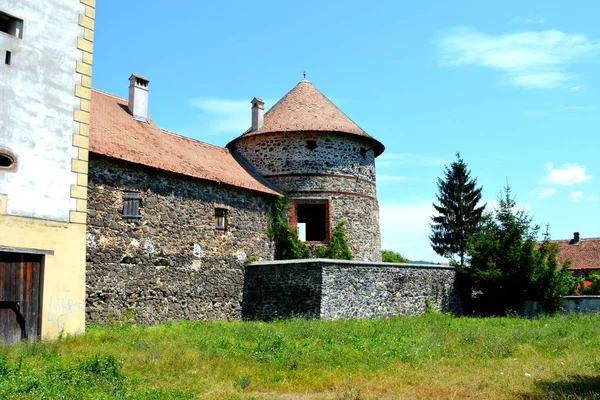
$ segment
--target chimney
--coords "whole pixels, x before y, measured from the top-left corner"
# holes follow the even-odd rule
[[[262,99],[254,97],[251,102],[252,106],[252,122],[251,131],[255,131],[263,126],[264,120],[264,102]]]
[[[570,242],[570,244],[578,244],[580,241],[580,233],[578,232],[574,232],[573,234],[573,238]]]
[[[134,119],[145,122],[147,122],[148,114],[148,88],[149,80],[138,75],[132,74],[129,79],[130,81],[129,91],[128,108]]]

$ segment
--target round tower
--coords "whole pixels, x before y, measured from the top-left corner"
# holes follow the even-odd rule
[[[308,243],[327,244],[338,221],[346,220],[350,247],[356,260],[381,261],[381,244],[379,224],[379,209],[376,194],[375,158],[383,152],[384,146],[357,125],[308,81],[303,80],[273,106],[268,112],[263,114],[264,104],[260,98],[252,99],[252,126],[244,134],[230,142],[227,147],[241,155],[269,181],[280,189],[289,198],[289,215],[291,228],[304,227],[300,230]]]

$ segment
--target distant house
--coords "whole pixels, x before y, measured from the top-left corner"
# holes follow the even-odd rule
[[[576,276],[588,277],[591,272],[600,271],[600,238],[580,238],[579,232],[575,232],[572,239],[560,240],[555,240],[551,241],[559,246],[559,252],[557,258],[561,266],[565,261],[570,260],[571,264],[570,268]]]

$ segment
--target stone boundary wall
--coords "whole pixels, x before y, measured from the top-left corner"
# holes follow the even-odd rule
[[[591,295],[587,296],[563,296],[559,305],[559,310],[563,313],[596,313],[600,314],[600,296],[596,295]],[[540,314],[542,310],[538,301],[526,301],[524,307],[524,315],[528,317],[534,317]]]
[[[314,259],[264,262],[252,263],[246,267],[245,276],[242,314],[243,318],[268,320],[278,318],[300,317],[329,319],[352,318],[376,318],[400,315],[415,315],[424,313],[428,303],[439,311],[463,314],[463,304],[459,292],[455,268],[445,266]]]

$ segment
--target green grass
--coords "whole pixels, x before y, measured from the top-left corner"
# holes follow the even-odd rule
[[[271,398],[294,399],[428,399],[432,398],[531,399],[600,399],[600,316],[578,315],[545,317],[531,320],[520,318],[460,318],[439,314],[429,314],[424,316],[371,321],[351,320],[334,321],[302,320],[263,322],[195,322],[183,321],[151,327],[129,325],[90,327],[84,336],[70,337],[54,342],[16,345],[0,347],[0,399],[260,399]]]

